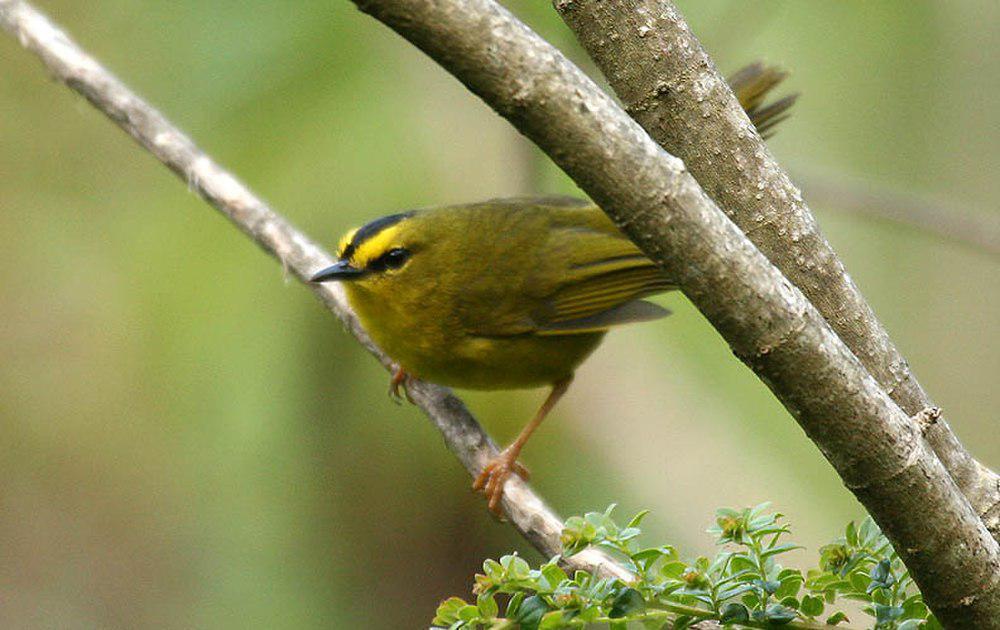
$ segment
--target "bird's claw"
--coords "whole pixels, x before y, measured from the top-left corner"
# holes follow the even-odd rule
[[[397,367],[391,377],[388,390],[388,394],[393,401],[397,404],[402,404],[404,394],[407,401],[414,403],[409,391],[408,385],[411,378],[409,374],[400,367]]]
[[[482,492],[488,501],[488,510],[497,517],[501,517],[500,503],[503,496],[505,483],[511,474],[515,473],[526,481],[530,476],[529,470],[516,460],[516,453],[505,450],[489,461],[477,477],[472,486],[473,491]]]

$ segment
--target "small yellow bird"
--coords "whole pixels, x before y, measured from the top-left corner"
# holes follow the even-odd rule
[[[339,243],[337,263],[313,275],[312,282],[343,281],[351,305],[371,337],[398,365],[390,385],[395,396],[410,376],[455,388],[491,390],[551,386],[547,399],[516,439],[486,466],[472,486],[485,493],[490,511],[498,515],[504,484],[512,472],[528,477],[517,459],[525,443],[567,389],[579,364],[596,348],[609,328],[664,317],[668,311],[641,298],[675,288],[669,269],[661,269],[646,257],[594,203],[563,197],[526,197],[413,211],[380,218],[347,233]],[[779,121],[792,99],[761,108],[762,96],[785,75],[756,64],[739,72],[731,83],[762,133]]]
[[[553,386],[541,409],[513,443],[487,466],[474,485],[488,494],[490,510],[497,511],[504,482],[512,471],[525,472],[515,461],[526,440],[566,390],[578,365],[595,349],[609,327],[660,318],[668,311],[640,298],[673,288],[668,275],[647,258],[595,204],[574,199],[550,197],[509,199],[417,211],[383,217],[348,233],[340,243],[336,264],[315,274],[312,281],[344,280],[349,301],[372,339],[400,366],[392,380],[395,388],[410,375],[435,383],[463,389],[502,389]]]

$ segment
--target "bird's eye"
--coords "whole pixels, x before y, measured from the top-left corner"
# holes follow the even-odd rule
[[[403,248],[393,248],[385,253],[376,260],[372,266],[375,270],[379,271],[389,269],[399,269],[404,265],[410,256],[410,252]]]

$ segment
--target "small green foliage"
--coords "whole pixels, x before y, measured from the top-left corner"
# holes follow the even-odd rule
[[[805,571],[780,565],[777,558],[800,547],[785,540],[790,530],[780,514],[769,512],[767,503],[750,508],[717,510],[715,524],[708,530],[721,548],[714,558],[682,559],[671,545],[644,547],[638,541],[644,510],[622,527],[612,517],[613,508],[568,519],[560,538],[566,558],[592,546],[613,556],[637,577],[630,583],[577,571],[570,577],[560,566],[561,555],[535,569],[515,554],[485,561],[474,582],[475,605],[454,596],[441,604],[432,623],[436,629],[543,630],[605,626],[613,630],[625,630],[631,622],[648,629],[683,629],[703,620],[715,620],[728,627],[764,627],[817,628],[851,622],[843,611],[829,610],[845,599],[859,600],[870,619],[868,626],[880,630],[935,630],[939,627],[888,541],[870,518],[846,526],[844,537],[820,548],[818,567]]]

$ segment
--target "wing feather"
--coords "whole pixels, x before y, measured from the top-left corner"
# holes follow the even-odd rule
[[[591,203],[561,198],[525,198],[491,201],[476,206],[452,209],[451,221],[467,221],[471,230],[488,224],[499,237],[487,243],[488,254],[468,262],[481,277],[509,278],[509,283],[485,282],[465,287],[459,299],[458,324],[470,335],[494,338],[530,335],[579,334],[602,331],[614,326],[663,317],[667,311],[640,298],[676,288],[669,275],[650,260],[625,236],[599,208]],[[502,235],[509,231],[518,232],[507,239]]]
[[[636,321],[651,319],[653,305],[642,301],[645,306],[635,306],[641,298],[676,288],[667,274],[650,260],[607,219],[599,209],[594,206],[588,223],[567,229],[554,229],[550,238],[550,251],[561,252],[560,282],[555,285],[532,316],[538,327],[539,334],[561,334],[590,332]],[[656,306],[656,317],[662,317],[667,313]],[[636,318],[640,312],[643,318]]]

